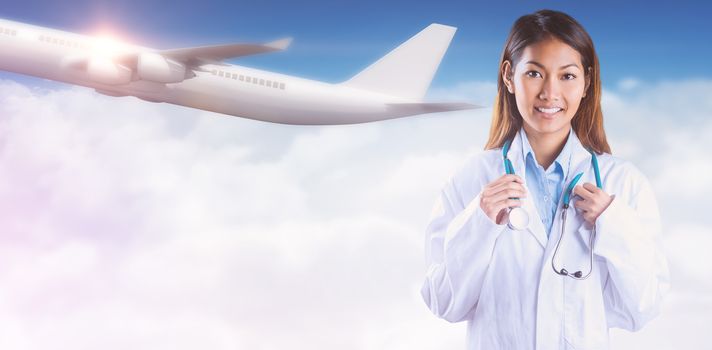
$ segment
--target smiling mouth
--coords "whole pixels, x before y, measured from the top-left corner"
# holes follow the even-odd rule
[[[535,107],[536,110],[543,113],[552,114],[562,110],[564,109],[557,107],[547,108],[539,107]]]
[[[552,116],[557,113],[563,110],[562,108],[556,107],[549,108],[535,107],[535,110],[545,115],[546,116]]]

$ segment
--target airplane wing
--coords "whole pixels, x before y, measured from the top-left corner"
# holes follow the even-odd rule
[[[291,38],[285,38],[264,44],[234,44],[194,47],[177,49],[159,50],[135,47],[117,50],[124,52],[112,53],[105,57],[96,57],[86,54],[69,56],[64,58],[62,63],[64,67],[87,71],[95,80],[112,85],[119,85],[127,83],[138,78],[161,83],[174,83],[195,77],[195,71],[203,71],[202,65],[206,64],[227,65],[224,60],[231,58],[284,50],[289,46],[292,40]]]
[[[276,41],[263,44],[233,44],[195,47],[187,48],[163,50],[157,50],[156,53],[189,66],[196,66],[207,63],[218,64],[227,59],[263,53],[285,50],[291,44],[292,38],[284,38]]]
[[[443,112],[484,108],[484,106],[476,105],[468,103],[452,102],[424,102],[422,103],[388,103],[387,105],[391,112],[398,114],[409,115],[426,113]]]

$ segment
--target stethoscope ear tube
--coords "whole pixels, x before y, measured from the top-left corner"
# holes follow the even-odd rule
[[[571,195],[577,183],[580,179],[582,177],[583,173],[578,173],[569,184],[564,194],[563,201],[563,205],[564,209],[568,209],[571,198]]]
[[[583,275],[582,271],[578,271],[571,273],[564,268],[557,269],[555,265],[555,260],[565,231],[567,214],[573,190],[584,173],[578,173],[570,183],[564,195],[562,213],[562,222],[561,231],[551,262],[552,268],[557,274],[570,277],[577,280],[582,280],[588,278],[592,272],[593,248],[593,244],[596,234],[596,227],[594,223],[593,229],[589,237],[589,268],[587,273]],[[599,168],[596,155],[593,151],[588,150],[592,157],[592,164],[594,171],[597,187],[602,188]]]
[[[558,240],[555,249],[553,256],[552,255],[551,265],[554,272],[562,276],[566,276],[576,280],[583,280],[589,277],[592,272],[593,246],[593,242],[596,235],[596,229],[595,224],[589,238],[589,268],[587,273],[583,275],[582,271],[578,271],[571,273],[563,267],[561,269],[557,269],[554,262],[558,252],[561,243],[563,239],[563,235],[565,231],[567,212],[566,208],[562,212],[562,226],[561,235]]]

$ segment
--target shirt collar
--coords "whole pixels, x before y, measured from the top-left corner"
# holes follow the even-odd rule
[[[568,165],[571,155],[571,150],[572,138],[576,136],[573,133],[573,128],[570,128],[566,143],[565,143],[564,147],[557,157],[552,165],[561,169],[565,179],[567,175],[566,172],[568,170],[568,166],[564,166],[565,164]],[[520,133],[523,135],[522,140],[522,149],[525,160],[531,155],[533,161],[537,163],[536,159],[535,154],[531,146],[524,128],[521,128]],[[552,168],[546,170],[546,172],[552,171]]]

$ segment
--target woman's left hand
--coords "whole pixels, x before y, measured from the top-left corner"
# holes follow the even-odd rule
[[[589,183],[585,183],[574,188],[574,194],[579,196],[583,199],[574,201],[574,207],[583,211],[584,220],[593,225],[601,213],[609,206],[613,199],[613,197],[604,192],[604,191],[593,184]]]

